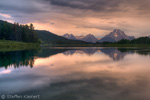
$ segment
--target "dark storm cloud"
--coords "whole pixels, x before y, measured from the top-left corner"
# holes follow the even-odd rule
[[[150,2],[150,0],[46,0],[44,1],[48,1],[53,5],[64,7],[76,8],[79,9],[86,10],[101,11],[113,11],[128,10],[128,7],[135,7],[136,5],[136,9],[140,10],[144,10],[145,11],[150,10],[149,4]]]
[[[0,11],[3,13],[9,14],[16,18],[20,17],[25,16],[25,17],[32,14],[36,15],[37,14],[46,12],[49,13],[53,14],[53,12],[56,12],[67,14],[71,15],[76,17],[80,15],[80,17],[93,16],[93,14],[94,13],[88,12],[89,10],[94,11],[98,11],[94,15],[99,17],[100,14],[101,18],[104,17],[106,18],[110,16],[117,16],[113,13],[118,12],[123,14],[123,13],[127,12],[127,14],[125,14],[125,16],[130,15],[137,15],[144,16],[149,14],[150,6],[149,7],[150,1],[150,0],[0,0]],[[69,8],[68,7],[73,9],[66,9],[64,8]],[[129,13],[132,11],[134,11],[134,13]],[[106,14],[107,12],[109,15],[109,16]],[[53,11],[52,13],[51,11],[52,9]],[[75,10],[78,9],[78,11]],[[82,11],[81,13],[79,12]],[[140,15],[141,14],[143,15]]]
[[[62,6],[65,7],[76,8],[86,10],[101,11],[114,10],[118,10],[116,9],[119,5],[116,0],[116,2],[111,2],[113,1],[109,2],[105,1],[107,0],[74,0],[76,1],[70,0],[72,1],[68,0],[48,0],[50,1],[52,5]],[[112,8],[110,9],[108,9],[108,6]]]

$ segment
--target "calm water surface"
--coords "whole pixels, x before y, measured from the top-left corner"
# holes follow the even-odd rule
[[[54,49],[45,49],[38,51],[35,50],[27,51],[0,52],[0,95],[40,95],[40,100],[150,100],[150,49],[132,49],[104,48],[76,48],[70,50],[66,48],[67,49]]]

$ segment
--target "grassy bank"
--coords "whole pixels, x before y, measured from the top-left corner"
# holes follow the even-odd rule
[[[4,40],[0,40],[0,51],[12,51],[19,50],[23,50],[36,49],[40,47],[39,44],[33,43],[28,43],[20,42],[12,41]]]
[[[43,46],[47,46],[58,47],[150,47],[150,44],[115,44],[111,43],[113,44],[57,44],[45,45]]]

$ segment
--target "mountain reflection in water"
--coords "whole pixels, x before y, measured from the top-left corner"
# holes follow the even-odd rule
[[[34,50],[28,50],[18,51],[4,52],[0,52],[0,67],[6,67],[4,68],[10,67],[12,66],[16,68],[22,66],[30,66],[31,68],[33,67],[35,58],[44,58],[49,57],[53,55],[55,55],[59,53],[62,53],[67,56],[67,55],[80,54],[87,54],[89,56],[99,52],[103,53],[107,55],[112,59],[115,61],[118,61],[124,59],[124,57],[128,54],[132,54],[137,53],[141,55],[146,55],[144,56],[150,55],[150,51],[149,50],[143,51],[144,50],[129,49],[125,48],[127,49],[109,48],[102,48],[98,49],[94,48],[95,49],[91,48],[80,49],[76,49],[68,50],[67,48],[65,49],[43,49],[42,51]]]
[[[76,53],[84,54],[91,55],[92,55],[97,52],[101,52],[107,55],[115,61],[118,61],[124,58],[126,54],[127,56],[128,52],[122,52],[120,51],[116,48],[105,48],[103,49],[87,49],[73,50],[69,50],[63,53],[66,55],[72,55]]]
[[[14,94],[21,95],[40,95],[41,100],[150,100],[150,74],[149,76],[150,70],[149,66],[150,56],[149,49],[126,49],[114,48],[86,48],[82,49],[80,48],[76,49],[74,48],[70,50],[68,48],[64,49],[54,49],[46,49],[35,51],[34,50],[28,51],[2,52],[0,54],[0,63],[0,95]],[[22,67],[26,65],[28,67]]]

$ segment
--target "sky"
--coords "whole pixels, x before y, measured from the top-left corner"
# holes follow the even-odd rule
[[[102,37],[109,33],[115,29],[120,29],[126,33],[128,35],[138,37],[148,35],[150,35],[150,0],[0,0],[0,20],[5,20],[11,22],[17,22],[22,24],[26,24],[33,23],[35,27],[35,29],[43,30],[47,30],[59,35],[62,35],[66,33],[70,33],[78,36],[82,35],[86,35],[90,33],[98,37]]]

